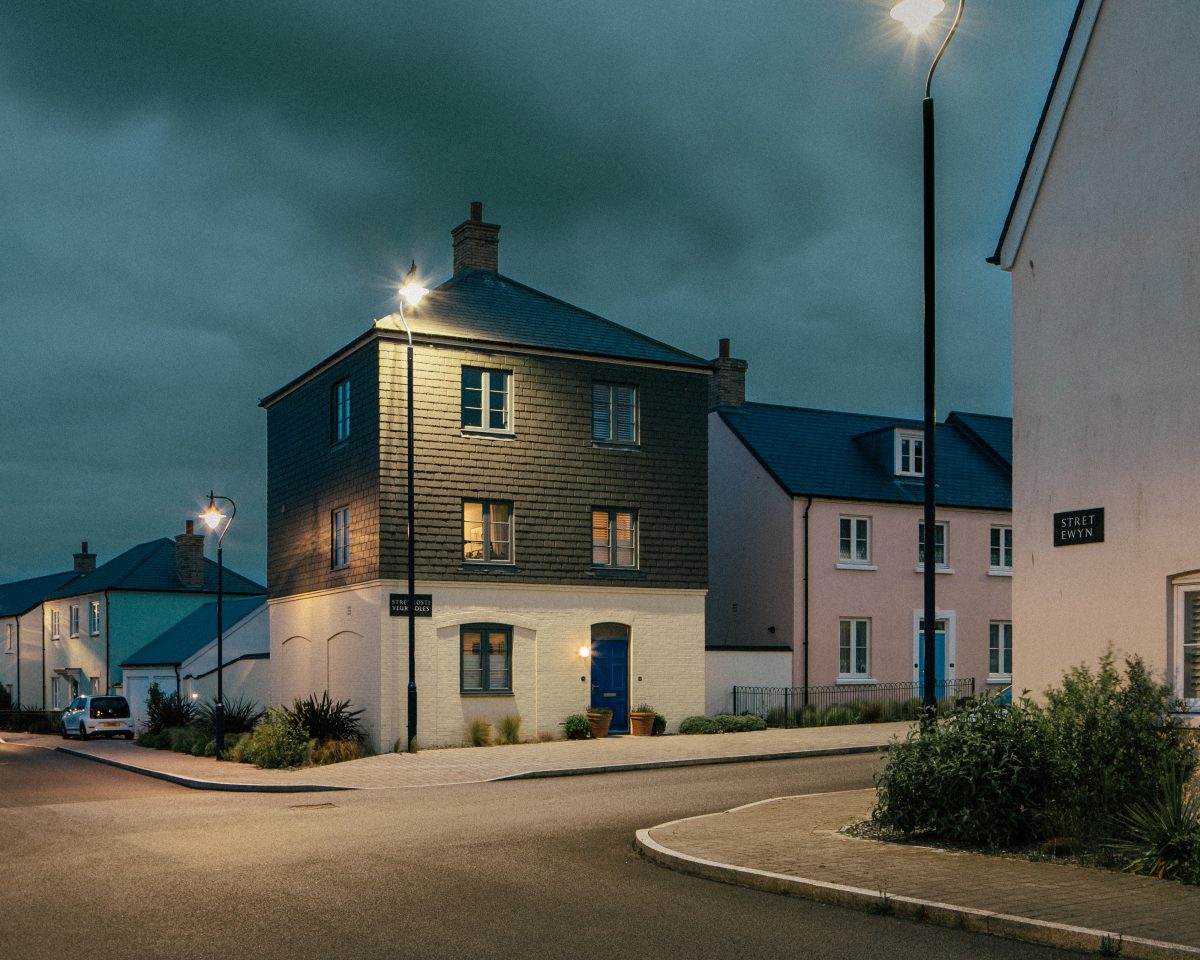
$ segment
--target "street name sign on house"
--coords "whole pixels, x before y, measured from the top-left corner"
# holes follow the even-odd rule
[[[1082,510],[1067,511],[1054,514],[1054,536],[1053,543],[1055,547],[1069,545],[1104,542],[1104,508],[1091,508]]]
[[[432,617],[432,594],[419,594],[413,595],[393,593],[389,595],[389,615],[395,617],[408,616],[410,598],[413,602],[412,607],[414,617]]]

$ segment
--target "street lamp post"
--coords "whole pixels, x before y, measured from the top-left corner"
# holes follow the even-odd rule
[[[415,472],[413,347],[412,332],[404,311],[405,303],[414,309],[429,291],[417,281],[415,261],[413,261],[399,292],[399,315],[407,335],[407,547],[408,601],[407,605],[408,639],[407,738],[408,749],[412,750],[417,734],[418,701],[415,674],[415,505],[414,476]]]
[[[215,757],[221,760],[224,749],[223,651],[223,540],[236,514],[236,505],[231,498],[216,495],[210,491],[208,507],[199,516],[211,530],[215,531],[220,526],[217,549],[217,692],[214,717],[215,733]],[[229,504],[230,512],[228,516],[222,513],[215,504],[218,499]]]
[[[931,94],[932,78],[939,62],[961,21],[965,0],[959,0],[955,18],[930,67],[925,84],[922,106],[923,150],[924,296],[923,480],[925,545],[923,558],[924,612],[922,635],[924,667],[922,678],[925,719],[932,719],[936,713],[936,636],[937,632],[936,599],[936,462],[935,215],[934,103]],[[914,34],[921,33],[944,8],[944,0],[903,0],[892,8],[891,16],[902,23]]]

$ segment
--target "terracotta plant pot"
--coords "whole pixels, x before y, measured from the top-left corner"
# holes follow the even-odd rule
[[[630,726],[632,735],[637,736],[651,736],[653,733],[654,719],[655,714],[651,711],[647,712],[629,711],[629,715]]]
[[[607,736],[612,717],[612,713],[593,713],[589,711],[586,715],[588,720],[591,737],[595,739],[603,738]]]

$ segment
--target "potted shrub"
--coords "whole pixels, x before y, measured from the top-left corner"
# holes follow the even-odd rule
[[[654,706],[644,703],[629,712],[630,729],[633,736],[651,736],[653,733],[655,717]]]
[[[612,709],[605,707],[589,707],[586,714],[588,722],[590,734],[593,739],[599,739],[607,736],[612,717]]]

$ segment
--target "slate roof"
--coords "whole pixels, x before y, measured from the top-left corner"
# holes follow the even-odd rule
[[[212,602],[199,607],[122,662],[121,667],[156,665],[178,665],[216,638],[216,603]],[[226,635],[238,623],[247,618],[266,604],[266,597],[251,597],[223,601],[223,631]]]
[[[68,583],[51,594],[47,599],[59,599],[110,590],[173,592],[216,592],[217,563],[206,558],[203,591],[194,591],[181,585],[176,572],[175,543],[169,538],[159,538],[133,547],[109,561],[97,567],[94,571]],[[223,592],[227,594],[264,594],[265,588],[225,567]]]
[[[866,501],[919,504],[923,502],[923,481],[919,478],[900,478],[873,454],[863,437],[892,428],[922,430],[921,421],[833,411],[748,403],[742,406],[719,411],[719,416],[790,495]],[[1001,432],[1005,419],[953,413],[946,423],[937,426],[937,501],[940,506],[1011,510],[1011,474],[1004,468],[1001,455],[988,453],[981,441],[955,422],[969,416],[974,421],[1000,421],[986,428],[994,437]]]
[[[417,309],[406,314],[415,333],[545,349],[596,356],[708,368],[709,362],[493,272],[470,269],[461,271],[428,294]]]
[[[78,576],[73,570],[0,585],[0,617],[10,617],[19,616],[39,605],[42,601],[69,582]]]
[[[947,422],[963,428],[988,451],[1002,460],[1011,472],[1013,443],[1012,434],[1012,419],[990,415],[952,412],[947,418]]]

